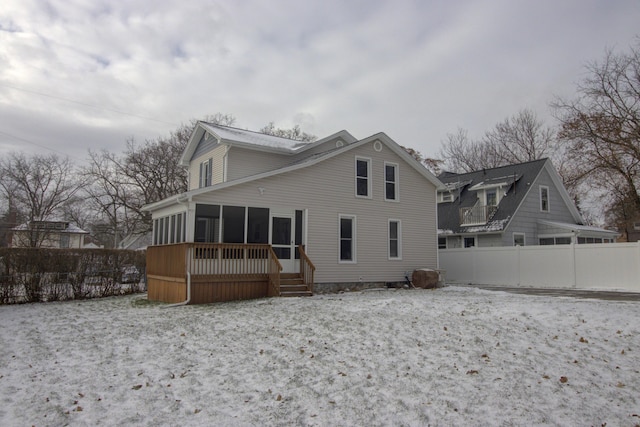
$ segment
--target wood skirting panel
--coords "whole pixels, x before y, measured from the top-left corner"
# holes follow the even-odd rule
[[[210,282],[200,281],[192,281],[191,288],[191,304],[204,304],[208,303],[250,299],[264,298],[268,296],[268,280],[263,279],[245,280],[236,281],[232,280]]]
[[[147,296],[148,300],[169,303],[177,303],[185,301],[187,296],[187,291],[186,284],[184,279],[169,278],[165,278],[158,276],[149,275],[147,278]]]
[[[191,299],[190,304],[203,304],[239,300],[263,298],[268,297],[269,280],[265,275],[221,276],[194,276],[191,280]],[[185,279],[160,276],[156,275],[148,275],[148,300],[170,303],[179,303],[185,301],[187,297],[187,285]]]

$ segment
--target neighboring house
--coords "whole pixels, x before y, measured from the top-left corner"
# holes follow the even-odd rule
[[[436,215],[436,189],[442,183],[388,136],[381,132],[360,141],[344,130],[312,143],[306,143],[239,129],[198,122],[180,161],[190,171],[188,192],[145,206],[153,218],[153,244],[160,245],[188,242],[271,245],[284,273],[300,273],[300,257],[306,255],[315,267],[314,284],[316,291],[363,287],[367,285],[404,282],[405,276],[417,268],[437,268]],[[200,250],[195,257],[207,258],[211,252]],[[154,295],[152,273],[149,282],[149,296]],[[148,266],[153,265],[152,251],[148,253]]]
[[[152,244],[152,233],[148,233],[138,234],[132,234],[124,238],[118,245],[118,249],[133,250],[145,250],[148,246]]]
[[[446,187],[438,191],[438,245],[440,249],[478,246],[480,247],[526,245],[546,245],[579,243],[601,243],[614,242],[618,233],[586,225],[565,188],[560,177],[548,158],[524,163],[460,174],[444,173],[438,177]]]
[[[33,222],[22,224],[12,229],[13,234],[11,246],[16,247],[66,248],[83,248],[85,236],[90,234],[69,222],[61,221],[33,221]]]

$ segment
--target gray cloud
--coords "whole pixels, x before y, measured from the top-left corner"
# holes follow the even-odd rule
[[[530,107],[551,123],[547,105],[554,95],[571,96],[587,62],[601,58],[606,47],[624,49],[634,42],[640,17],[640,3],[634,0],[606,2],[591,0],[543,1],[349,1],[302,2],[298,1],[180,2],[175,0],[110,2],[7,0],[0,13],[0,154],[14,150],[39,151],[43,146],[84,159],[87,148],[121,150],[129,136],[141,140],[165,135],[183,122],[217,112],[235,114],[239,126],[257,129],[274,120],[279,128],[300,124],[304,130],[321,136],[345,128],[361,138],[383,130],[400,143],[434,156],[446,134],[462,127],[477,135],[523,107]]]

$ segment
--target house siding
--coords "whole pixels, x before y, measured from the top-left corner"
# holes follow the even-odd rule
[[[199,188],[200,176],[200,164],[208,159],[212,159],[212,185],[220,183],[224,181],[224,157],[227,152],[227,145],[217,145],[211,150],[193,159],[190,164],[189,169],[189,190],[191,190]]]
[[[201,139],[192,156],[191,161],[199,157],[208,154],[218,143],[218,139],[211,137],[205,140]]]
[[[525,245],[538,245],[538,231],[537,220],[544,220],[571,223],[576,223],[574,218],[555,185],[547,169],[543,168],[538,176],[531,186],[516,215],[505,230],[502,241],[504,246],[509,246],[513,245],[513,233],[525,233]],[[549,212],[542,212],[540,209],[540,186],[546,186],[549,190],[549,204],[550,208]]]
[[[477,247],[496,247],[503,246],[504,240],[502,234],[489,234],[487,235],[478,235],[477,240]]]
[[[227,165],[228,169],[227,176],[227,181],[231,181],[260,173],[266,172],[280,168],[292,162],[292,157],[288,155],[279,154],[236,147],[230,147],[228,154]]]
[[[316,283],[384,282],[404,281],[404,275],[416,268],[437,268],[437,252],[435,186],[385,145],[380,152],[375,151],[371,142],[342,154],[302,169],[235,186],[231,188],[197,196],[197,203],[230,204],[245,206],[267,207],[276,210],[306,209],[308,214],[306,251],[316,266]],[[340,214],[356,216],[356,263],[348,264],[338,262],[338,219]],[[355,156],[371,158],[372,174],[372,198],[355,198]],[[402,220],[402,260],[388,260],[388,222],[390,218]],[[384,201],[384,161],[397,163],[399,167],[398,189],[399,202]],[[264,153],[257,153],[261,160]],[[258,191],[258,187],[263,189],[262,194]]]
[[[336,143],[338,140],[342,141],[344,146],[349,145],[344,139],[337,137],[339,138],[333,138],[329,140],[317,145],[312,148],[307,149],[301,153],[295,155],[295,161],[306,158],[310,156],[315,154],[322,153],[336,149]]]

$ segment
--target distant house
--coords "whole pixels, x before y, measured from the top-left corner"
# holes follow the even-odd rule
[[[404,282],[406,273],[418,268],[437,268],[436,219],[436,189],[442,183],[387,135],[381,133],[359,140],[344,130],[310,143],[302,142],[199,121],[186,147],[180,163],[190,171],[188,192],[146,206],[153,219],[153,245],[147,250],[149,298],[172,302],[187,299],[188,289],[192,290],[191,301],[205,302],[272,295],[283,295],[294,288],[285,288],[284,275],[301,275],[305,291],[330,290]],[[279,266],[276,270],[262,263],[263,255]],[[172,267],[164,260],[180,258],[180,267]],[[182,241],[186,246],[186,262],[179,251]],[[191,279],[191,288],[184,283]]]
[[[445,186],[438,191],[438,245],[440,249],[478,246],[551,245],[560,244],[603,243],[614,242],[619,233],[586,225],[583,219],[565,188],[560,177],[548,158],[524,163],[460,174],[445,173],[438,176]]]
[[[619,241],[630,242],[635,242],[640,241],[640,217],[636,220],[631,222],[625,229],[623,235],[619,239]]]
[[[118,245],[118,249],[133,250],[145,250],[148,246],[152,244],[153,237],[151,232],[146,233],[138,234],[132,234],[124,238]]]
[[[33,222],[22,224],[12,229],[13,233],[11,247],[31,247],[54,248],[83,248],[85,236],[90,234],[71,223],[63,221],[33,221]]]

